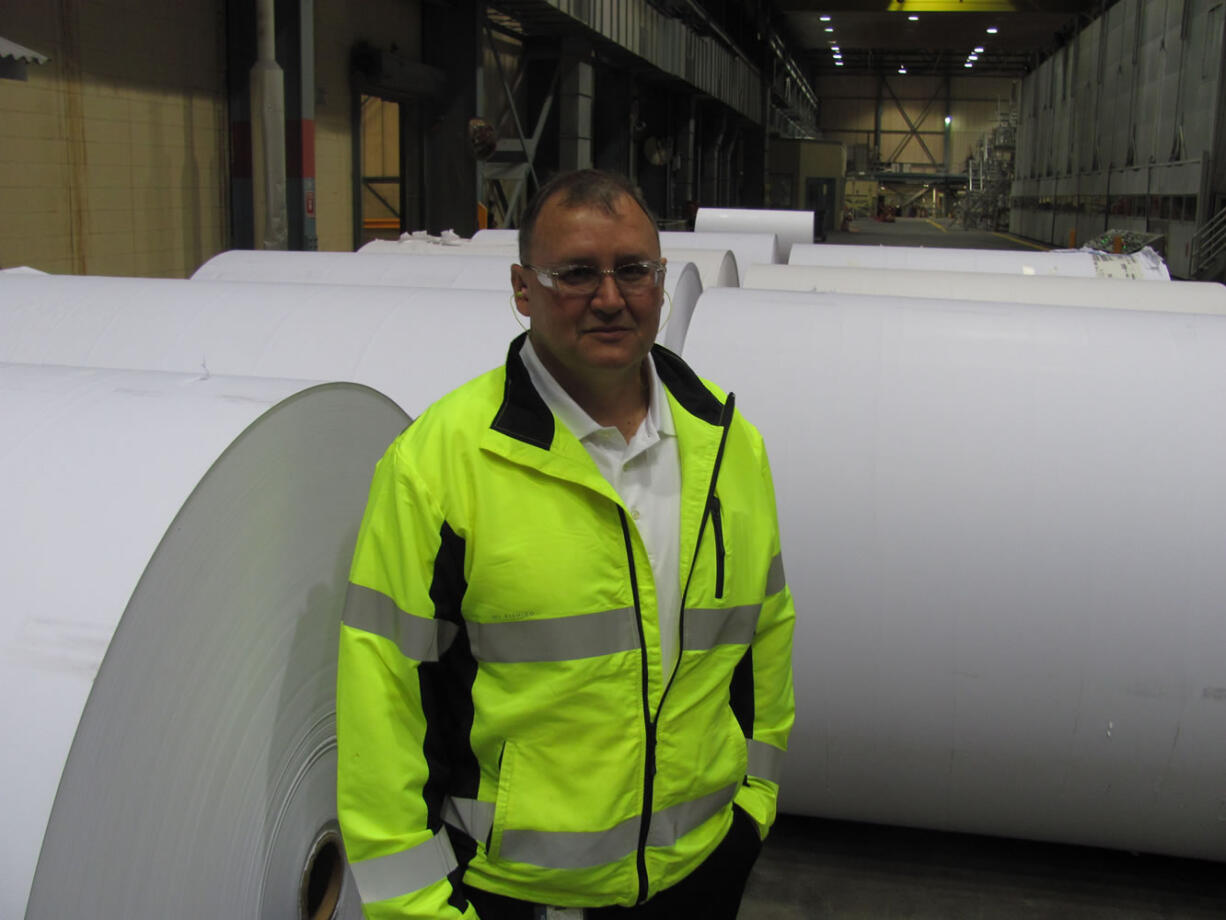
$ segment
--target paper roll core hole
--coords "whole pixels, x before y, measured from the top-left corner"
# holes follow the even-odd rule
[[[300,917],[304,920],[333,920],[339,902],[344,876],[344,862],[339,835],[335,831],[329,830],[324,832],[316,841],[306,862],[301,879],[300,894]]]

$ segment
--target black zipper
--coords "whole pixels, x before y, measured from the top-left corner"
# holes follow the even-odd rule
[[[624,538],[640,645],[642,685],[642,700],[645,729],[645,760],[643,806],[641,817],[636,860],[639,887],[636,902],[640,903],[646,899],[648,891],[648,879],[645,850],[653,807],[654,776],[656,769],[656,725],[651,716],[649,694],[649,667],[631,533],[624,509],[619,504],[617,508]]]
[[[639,887],[636,903],[644,903],[648,893],[648,880],[645,851],[652,813],[656,767],[657,723],[664,700],[676,674],[674,670],[663,690],[660,704],[654,720],[650,712],[647,649],[642,619],[631,535],[624,509],[618,506],[630,571],[631,583],[640,641],[642,669],[642,686],[646,739],[643,809],[637,851],[637,864]],[[683,635],[685,601],[713,500],[718,508],[718,501],[715,497],[715,488],[735,407],[735,395],[729,392],[720,417],[721,436],[709,483],[707,497],[696,543],[694,556],[681,597],[678,628],[679,634]],[[719,557],[722,571],[722,553]]]
[[[723,597],[724,589],[725,565],[725,545],[723,535],[720,500],[717,494],[712,494],[710,514],[715,542],[715,559],[716,567],[714,596],[718,599]]]

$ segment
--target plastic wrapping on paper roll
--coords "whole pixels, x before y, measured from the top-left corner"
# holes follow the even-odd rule
[[[279,284],[65,276],[0,277],[0,361],[324,380],[346,380],[366,384],[390,396],[414,415],[446,392],[505,361],[508,343],[522,331],[512,311],[509,291],[348,286],[313,284]],[[685,285],[673,299],[672,315],[660,334],[660,342],[679,351],[701,286],[692,266],[687,271],[669,272],[674,284]]]
[[[793,246],[788,263],[794,265],[882,269],[909,269],[919,271],[941,271],[1098,278],[1155,281],[1170,281],[1170,274],[1164,263],[1139,253],[1118,255],[1080,250],[1036,251],[964,249],[888,246],[865,246],[838,244],[810,244]]]
[[[797,718],[783,772],[780,809],[809,815],[1226,860],[1226,820],[1221,769],[1226,760],[1226,565],[1226,424],[1226,320],[1219,316],[732,289],[705,291],[687,342],[687,361],[737,393],[737,405],[764,435],[775,478],[786,568],[798,615],[795,638]]]
[[[1191,282],[1173,281],[1160,290],[1117,279],[1052,276],[1044,275],[1025,276],[967,272],[924,272],[905,269],[874,271],[852,268],[789,264],[751,266],[741,287],[760,290],[816,291],[890,296],[1074,306],[1090,306],[1119,309],[1201,313],[1226,315],[1226,286],[1216,282]]]
[[[811,210],[708,208],[698,208],[694,226],[696,233],[773,233],[777,239],[777,255],[771,262],[787,262],[792,245],[813,244],[816,233],[815,212]]]
[[[0,724],[7,746],[1,794],[9,824],[0,849],[0,915],[13,918],[120,917],[136,920],[182,916],[302,918],[307,903],[337,902],[338,916],[358,918],[361,909],[344,869],[335,816],[334,684],[336,643],[350,557],[374,463],[408,419],[391,401],[363,386],[0,364],[0,501],[6,521],[0,572],[7,594],[0,644]]]
[[[733,252],[738,278],[751,264],[776,264],[786,260],[780,258],[777,237],[772,233],[698,233],[682,231],[660,231],[662,248],[677,247],[684,249],[710,249]]]

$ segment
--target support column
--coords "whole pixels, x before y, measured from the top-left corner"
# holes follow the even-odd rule
[[[559,115],[559,166],[562,171],[591,168],[593,164],[592,151],[592,108],[595,83],[591,48],[584,43],[566,42],[563,47],[564,71],[561,78],[558,95]]]
[[[469,0],[447,4],[421,3],[423,36],[430,36],[423,44],[423,62],[443,72],[445,76],[445,90],[430,106],[428,126],[425,131],[423,175],[423,217],[429,232],[436,234],[450,228],[462,236],[471,236],[476,230],[479,193],[476,168],[468,135],[468,120],[478,114],[476,80],[481,47],[481,15],[483,4]]]
[[[722,206],[724,203],[720,196],[720,172],[721,150],[726,130],[726,115],[722,113],[712,119],[713,125],[710,131],[705,133],[702,155],[702,168],[700,200],[704,206]]]

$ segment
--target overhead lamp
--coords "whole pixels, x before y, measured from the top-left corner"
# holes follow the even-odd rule
[[[972,54],[968,56],[968,61],[974,61],[978,60],[978,56],[974,54]]]
[[[952,116],[946,115],[944,119],[945,126],[948,126],[952,124]]]
[[[973,68],[973,62],[969,61],[967,61],[964,65],[965,68]]]
[[[897,69],[899,74],[904,74],[904,76],[907,72],[905,66],[901,66]]]
[[[840,67],[844,66],[843,60],[839,60],[835,62],[836,66]]]
[[[837,53],[833,55],[833,56],[835,60],[842,60],[842,55]]]
[[[985,47],[979,46],[973,49],[975,54],[981,54],[985,52]]]
[[[835,52],[840,52],[840,47],[836,44],[832,45],[832,50]]]
[[[909,21],[910,21],[914,22],[919,21],[919,16],[913,14],[908,16]]]
[[[831,21],[831,15],[822,15],[819,17],[821,22],[827,22]]]
[[[998,33],[998,29],[995,27],[989,27],[985,30],[987,34],[993,34],[993,35]]]
[[[825,27],[825,32],[829,33],[833,33],[835,28],[831,27]]]

